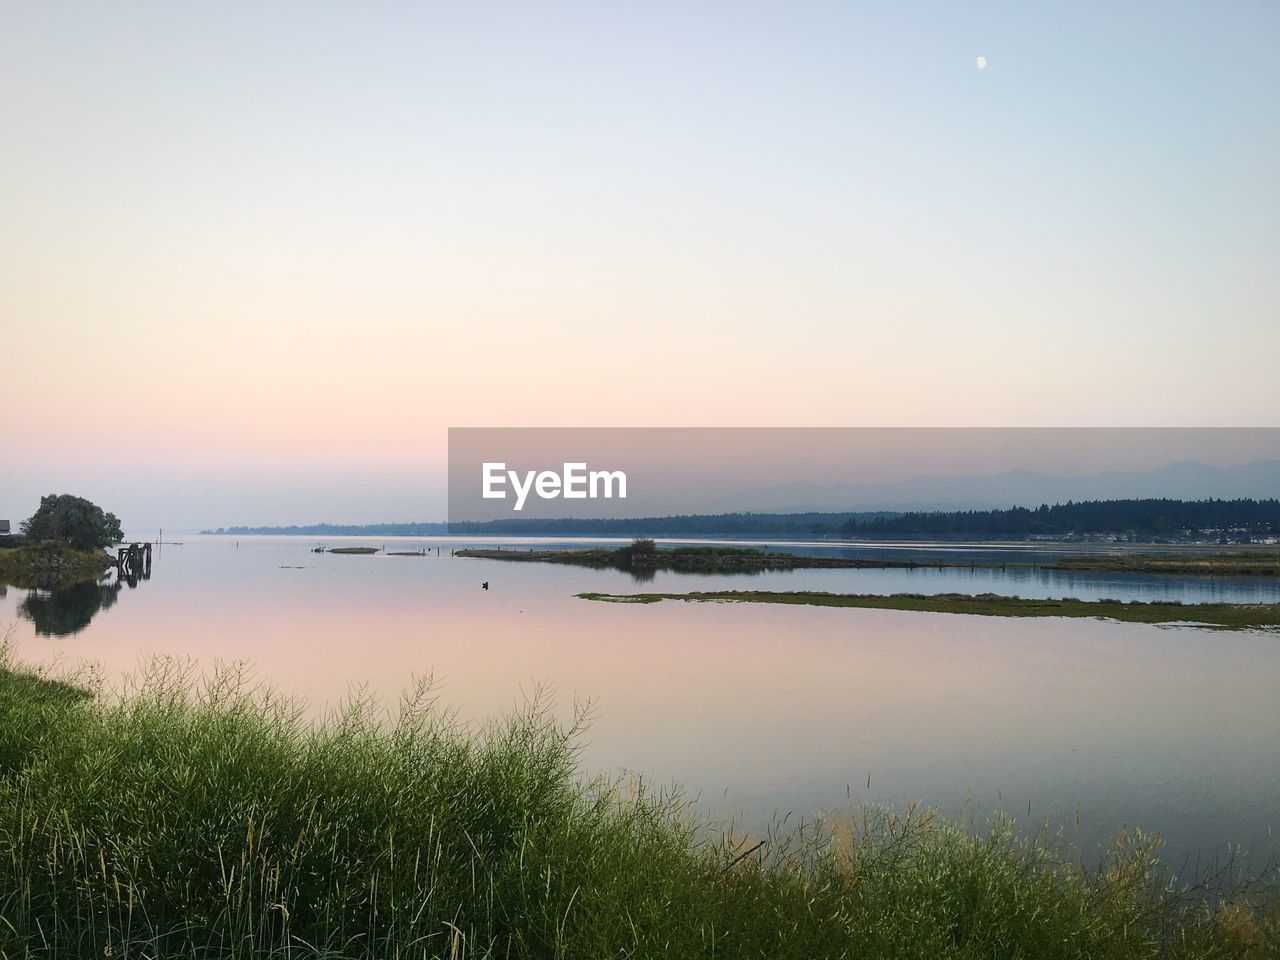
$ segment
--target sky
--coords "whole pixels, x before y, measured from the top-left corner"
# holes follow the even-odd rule
[[[136,527],[443,519],[447,428],[490,426],[1280,426],[1280,179],[1274,172],[1280,149],[1280,6],[1270,2],[1109,4],[831,3],[580,4],[0,2],[0,16],[0,402],[9,415],[0,438],[0,517],[23,518],[48,491],[89,495]]]

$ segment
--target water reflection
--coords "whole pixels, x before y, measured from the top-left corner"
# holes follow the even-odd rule
[[[85,629],[99,612],[114,605],[123,586],[119,579],[105,582],[89,581],[61,586],[49,591],[31,590],[18,606],[19,615],[33,622],[36,635],[58,637],[74,635]],[[135,578],[129,586],[137,586]]]
[[[1280,745],[1280,646],[1272,634],[1181,629],[1077,619],[992,618],[891,611],[735,604],[597,604],[577,599],[577,593],[755,589],[816,590],[853,593],[942,592],[1254,602],[1280,602],[1280,577],[1196,578],[1014,567],[1026,554],[988,548],[996,567],[836,569],[691,574],[660,570],[638,590],[632,570],[449,557],[450,550],[478,544],[452,538],[387,540],[388,551],[410,556],[314,554],[314,538],[208,538],[165,553],[161,587],[149,587],[94,620],[74,641],[48,637],[54,627],[74,633],[75,618],[37,624],[26,609],[13,639],[15,657],[38,664],[95,663],[107,677],[133,673],[152,655],[252,664],[252,679],[305,699],[318,717],[362,683],[392,706],[415,676],[435,676],[444,706],[475,723],[510,709],[535,684],[548,682],[561,694],[556,715],[569,721],[574,698],[591,698],[599,708],[582,753],[583,773],[634,771],[662,784],[680,783],[712,811],[756,826],[787,810],[805,818],[849,802],[936,804],[963,817],[1007,809],[1033,832],[1047,818],[1096,863],[1095,850],[1125,825],[1160,830],[1170,864],[1242,844],[1260,864],[1280,851]],[[0,600],[0,635],[28,595],[19,588]],[[590,541],[511,541],[483,546],[595,548]],[[865,558],[924,558],[923,548],[874,551],[857,547]],[[381,540],[327,539],[329,545],[381,546]]]
[[[649,583],[656,580],[659,572],[667,575],[685,580],[714,577],[728,577],[735,580],[745,578],[759,577],[766,574],[792,572],[757,568],[719,567],[712,565],[702,569],[686,570],[634,565],[626,566],[621,565],[611,568],[626,572],[635,584]]]
[[[132,588],[136,588],[140,580],[149,580],[151,576],[152,552],[150,543],[142,544],[136,542],[125,548],[119,548],[117,552],[117,567],[119,576]]]
[[[989,593],[1033,599],[1064,599],[1199,603],[1280,603],[1280,578],[1257,576],[1198,576],[1120,572],[1063,571],[1040,567],[947,567],[921,566],[914,568],[895,567],[851,569],[806,568],[761,570],[659,570],[656,577],[661,588],[672,592],[707,589],[750,589],[878,594],[911,593],[929,594],[948,593],[980,594]],[[608,578],[611,568],[583,568],[600,579]],[[744,588],[739,581],[745,575],[761,581]]]
[[[151,579],[151,545],[134,543],[118,550],[116,576],[102,579],[59,584],[50,588],[29,589],[17,607],[17,614],[33,623],[36,635],[50,637],[74,636],[87,628],[97,614],[115,604],[123,587],[136,588],[140,582]],[[0,598],[4,598],[8,588],[0,584]]]
[[[631,585],[655,586],[667,591],[753,589],[881,594],[904,593],[989,593],[1033,599],[1062,599],[1200,603],[1280,603],[1280,577],[1248,575],[1199,575],[1057,568],[1064,556],[1090,552],[1083,546],[906,543],[841,545],[791,542],[763,543],[716,541],[662,541],[663,549],[677,549],[691,543],[702,549],[727,546],[740,550],[745,547],[809,556],[861,561],[861,567],[793,567],[747,566],[703,557],[696,566],[639,562],[625,553],[625,544],[607,561],[567,565],[593,584],[583,589],[602,590],[599,582],[624,575]],[[513,548],[517,543],[531,550],[607,550],[615,544],[610,540],[530,538],[483,544],[455,540],[460,549]],[[485,562],[509,566],[506,561],[467,559],[469,563]],[[741,583],[746,578],[756,581],[746,588]],[[1133,553],[1150,552],[1134,547]]]

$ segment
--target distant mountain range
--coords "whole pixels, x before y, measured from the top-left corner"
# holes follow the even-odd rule
[[[1017,506],[1028,507],[1072,501],[1159,498],[1183,500],[1254,498],[1263,499],[1280,495],[1280,460],[1265,460],[1239,466],[1217,467],[1193,459],[1142,472],[1107,472],[1081,477],[1056,477],[1025,470],[1013,470],[989,476],[921,476],[886,484],[823,484],[793,483],[742,490],[704,504],[700,510],[710,513],[777,513],[991,509]]]

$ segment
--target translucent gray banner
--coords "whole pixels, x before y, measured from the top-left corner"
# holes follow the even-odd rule
[[[1280,492],[1280,428],[884,429],[842,428],[454,428],[449,430],[449,523],[461,530],[477,523],[562,518],[626,518],[749,512],[777,513],[1000,508],[1087,499],[1276,497]]]

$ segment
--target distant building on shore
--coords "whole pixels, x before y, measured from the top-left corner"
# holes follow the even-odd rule
[[[6,536],[10,534],[10,521],[5,519],[0,519],[0,536]]]

